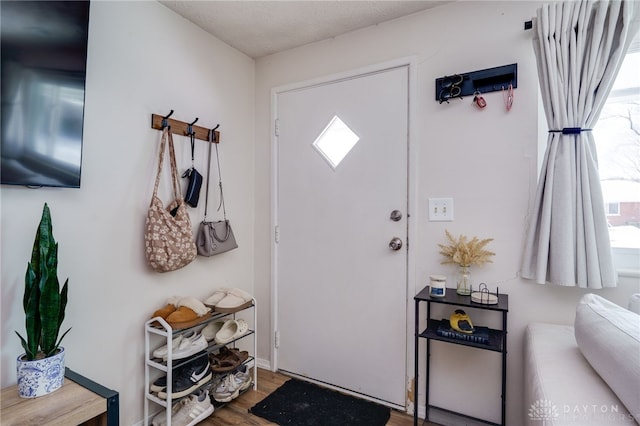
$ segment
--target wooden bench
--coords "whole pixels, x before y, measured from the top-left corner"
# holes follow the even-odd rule
[[[73,425],[94,426],[119,426],[119,396],[117,392],[106,388],[66,368],[64,384],[61,388],[49,394],[36,398],[21,398],[18,393],[17,385],[12,386],[2,389],[0,399],[0,423],[4,426],[23,426],[30,425],[69,426]]]

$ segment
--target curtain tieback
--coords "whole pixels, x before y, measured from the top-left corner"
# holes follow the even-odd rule
[[[561,133],[565,135],[570,134],[579,134],[584,131],[590,131],[593,129],[585,129],[578,127],[567,127],[560,130],[549,130],[549,133]]]

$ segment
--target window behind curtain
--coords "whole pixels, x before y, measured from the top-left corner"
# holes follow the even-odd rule
[[[598,122],[594,130],[597,149],[599,168],[610,233],[612,248],[617,249],[631,250],[634,255],[636,268],[632,265],[619,266],[640,269],[640,37],[637,37],[628,52],[606,104],[602,111]]]

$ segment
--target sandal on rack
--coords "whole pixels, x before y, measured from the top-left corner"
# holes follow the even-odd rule
[[[226,321],[224,320],[217,320],[208,324],[203,328],[201,332],[205,337],[207,341],[213,341],[216,335],[220,330],[223,326]]]
[[[209,354],[209,360],[212,372],[217,373],[222,373],[231,371],[235,369],[248,359],[248,351],[241,351],[235,348],[222,347],[218,354]]]
[[[231,371],[235,369],[239,364],[231,360],[221,360],[210,355],[210,361],[211,371],[214,373],[223,373]]]
[[[238,359],[240,363],[241,364],[245,362],[248,358],[248,351],[242,351],[237,348],[231,348],[223,347],[222,349],[221,347],[221,352],[225,353],[229,353],[227,355],[223,355],[223,357],[226,356],[234,359]]]
[[[223,324],[221,328],[216,334],[214,339],[217,344],[225,344],[230,342],[244,335],[248,332],[248,326],[247,322],[243,319],[234,320],[228,320]]]

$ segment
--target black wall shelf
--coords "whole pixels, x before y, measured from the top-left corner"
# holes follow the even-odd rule
[[[465,73],[455,74],[436,79],[435,82],[435,99],[441,103],[449,100],[455,98],[472,95],[477,91],[481,94],[497,91],[507,90],[510,83],[513,88],[517,88],[517,63],[486,69]]]

